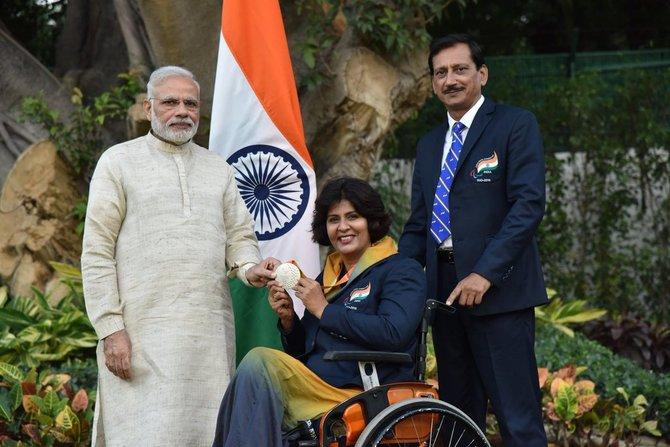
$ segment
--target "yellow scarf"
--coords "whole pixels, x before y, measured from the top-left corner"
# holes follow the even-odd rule
[[[331,253],[326,259],[322,280],[327,300],[332,301],[342,288],[351,281],[374,264],[392,255],[397,253],[397,246],[394,240],[390,236],[386,236],[366,249],[357,263],[352,270],[348,272],[338,281],[345,267],[339,252]]]

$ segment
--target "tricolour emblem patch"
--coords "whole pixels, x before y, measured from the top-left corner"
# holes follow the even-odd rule
[[[490,179],[484,178],[486,174],[490,174],[498,168],[499,164],[498,156],[496,151],[494,150],[491,156],[480,160],[476,163],[475,168],[471,171],[470,176],[479,182],[486,181],[490,181]]]
[[[367,287],[354,289],[351,293],[349,298],[348,303],[357,303],[366,299],[370,295],[371,289],[371,283],[368,283]]]

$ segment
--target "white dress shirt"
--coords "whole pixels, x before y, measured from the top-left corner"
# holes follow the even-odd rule
[[[482,94],[477,101],[462,117],[459,121],[461,123],[465,126],[461,132],[463,144],[464,146],[468,132],[477,113],[484,101],[484,97]],[[457,121],[453,119],[449,113],[447,113],[448,125],[449,125],[444,144],[441,165],[442,167],[444,165],[447,155],[451,147],[453,136],[453,126]],[[451,249],[453,245],[452,237],[448,237],[439,247],[441,249]]]

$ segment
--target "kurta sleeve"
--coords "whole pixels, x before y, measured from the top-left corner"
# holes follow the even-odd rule
[[[229,270],[228,277],[236,276],[248,285],[244,274],[249,267],[260,262],[261,257],[256,236],[254,230],[254,223],[242,198],[239,193],[232,168],[226,164],[226,174],[228,181],[223,200],[223,210],[226,235],[226,260]]]
[[[108,154],[103,154],[97,165],[90,184],[88,204],[84,230],[81,262],[85,303],[89,318],[99,338],[102,339],[119,330],[124,329],[123,312],[118,289],[115,255],[117,238],[126,213],[126,200],[120,173],[116,170]]]

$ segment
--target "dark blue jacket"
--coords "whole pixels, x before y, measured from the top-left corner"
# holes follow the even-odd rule
[[[290,333],[282,333],[282,342],[287,353],[302,360],[307,367],[328,383],[337,387],[362,386],[357,362],[326,361],[322,358],[327,351],[360,350],[406,352],[415,359],[418,333],[426,297],[425,275],[416,261],[395,254],[370,267],[348,283],[326,307],[320,320],[306,310],[302,320],[298,320]],[[376,364],[380,383],[414,380],[414,364]],[[318,279],[322,283],[321,274]]]
[[[545,201],[545,170],[542,143],[538,125],[532,113],[522,109],[494,103],[486,98],[468,131],[459,159],[449,198],[449,204],[457,279],[461,280],[473,271],[492,281],[492,286],[485,295],[481,304],[471,310],[475,315],[489,315],[527,308],[546,303],[547,299],[535,233],[544,213]],[[431,216],[437,181],[440,174],[442,154],[448,125],[446,121],[421,138],[418,144],[412,184],[411,213],[399,243],[399,252],[414,259],[425,267],[428,284],[428,297],[444,301],[447,297],[437,297],[437,243],[430,234]],[[498,167],[488,172],[476,172],[477,163],[492,157],[495,153],[498,160]]]

